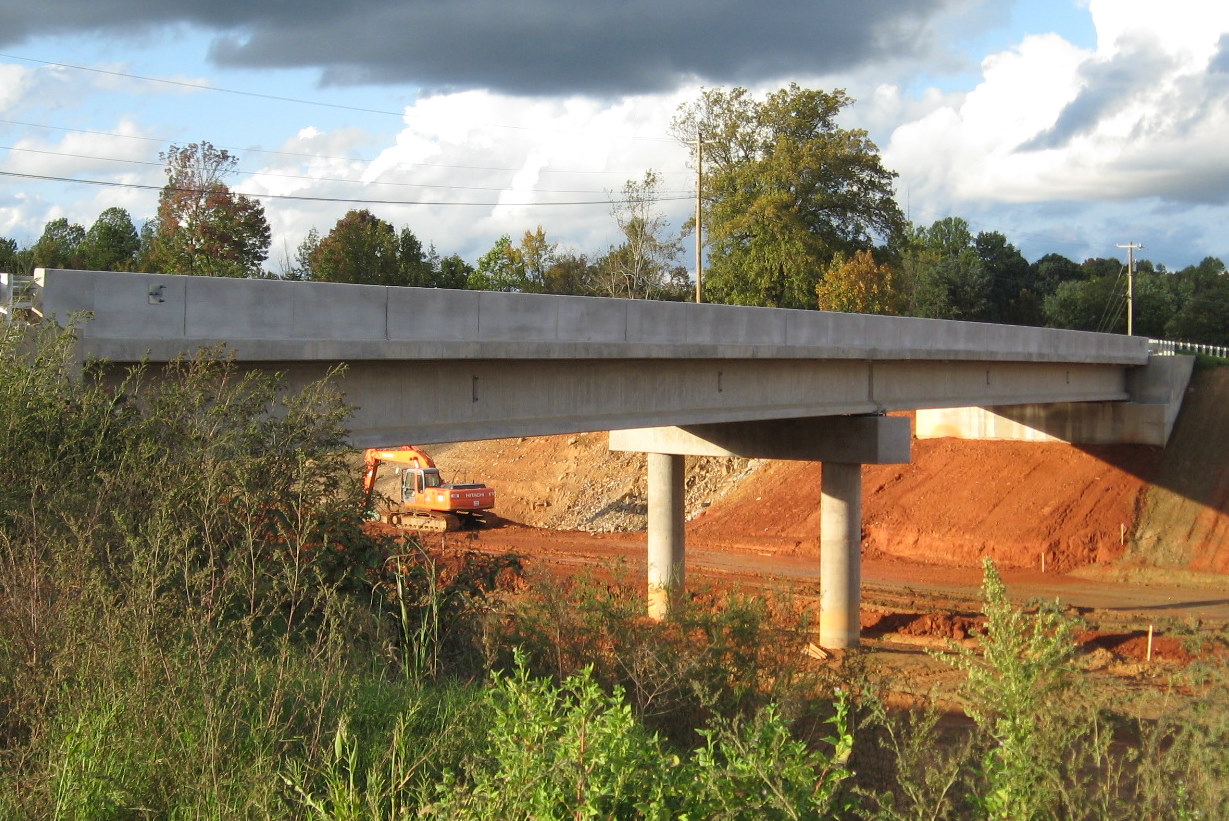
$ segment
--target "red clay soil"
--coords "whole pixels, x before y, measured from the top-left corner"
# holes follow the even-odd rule
[[[1048,569],[1061,572],[1089,564],[1111,562],[1124,554],[1123,534],[1132,532],[1139,501],[1158,460],[1158,449],[1134,447],[1100,448],[1086,451],[1059,444],[960,441],[945,439],[915,441],[911,464],[870,466],[864,469],[864,554],[942,565],[976,566],[984,555],[993,558],[1000,567],[1039,567],[1044,552]],[[753,541],[758,549],[814,552],[818,551],[820,467],[814,464],[781,463],[767,465],[693,523],[691,530],[704,541],[735,547]]]

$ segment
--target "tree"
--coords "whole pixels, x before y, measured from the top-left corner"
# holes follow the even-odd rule
[[[628,180],[623,187],[623,198],[612,206],[612,214],[624,238],[623,242],[609,252],[602,267],[601,290],[606,296],[633,298],[661,298],[669,289],[671,272],[682,249],[679,238],[668,234],[668,222],[657,208],[661,179],[655,171],[646,171],[642,181]]]
[[[166,163],[167,183],[160,194],[158,211],[149,262],[159,271],[172,273],[240,277],[258,275],[267,256],[271,238],[263,208],[256,200],[232,193],[223,180],[236,169],[237,159],[224,149],[216,149],[208,141],[181,147],[173,146],[159,156]]]
[[[929,228],[920,227],[903,233],[900,241],[903,275],[911,301],[911,313],[921,317],[961,320],[983,321],[989,318],[990,279],[985,266],[977,251],[967,221],[956,216],[935,221]]]
[[[703,216],[709,247],[706,287],[711,300],[786,307],[813,307],[819,275],[839,252],[848,255],[872,246],[876,237],[886,239],[903,227],[903,219],[892,193],[893,174],[882,167],[877,148],[864,131],[839,128],[835,122],[839,112],[854,101],[842,91],[824,92],[791,85],[758,101],[744,88],[705,91],[698,102],[683,106],[672,124],[676,137],[694,147],[703,142]]]
[[[457,254],[452,254],[439,260],[436,275],[436,287],[452,289],[463,289],[467,287],[470,278],[474,272],[474,268]]]
[[[1184,297],[1181,307],[1175,312],[1165,326],[1164,335],[1168,338],[1205,344],[1229,345],[1229,276],[1222,261],[1213,257],[1207,257],[1197,265],[1183,269],[1174,275],[1177,287]]]
[[[311,254],[310,263],[313,279],[320,281],[383,285],[404,285],[398,259],[398,238],[392,225],[364,209],[349,211],[319,243]]]
[[[873,254],[868,250],[856,251],[848,260],[841,253],[836,256],[817,287],[818,307],[822,310],[869,314],[899,315],[903,299],[896,285],[896,273],[890,266],[876,262]]]
[[[30,249],[20,249],[15,239],[0,237],[0,272],[24,275],[28,275],[32,270],[32,261]]]
[[[592,263],[586,255],[572,252],[564,252],[555,254],[554,260],[545,273],[545,292],[553,294],[594,295],[604,292],[599,288],[600,266]]]
[[[526,230],[523,236],[516,256],[522,278],[521,291],[539,293],[546,292],[546,280],[547,272],[556,260],[558,252],[558,244],[548,241],[543,227],[539,224],[535,231]]]
[[[398,236],[397,260],[399,275],[397,284],[418,287],[435,287],[437,283],[436,271],[428,253],[412,230],[407,226],[402,228]]]
[[[294,259],[287,258],[282,275],[283,279],[294,281],[309,281],[315,278],[312,262],[312,257],[320,243],[321,238],[317,229],[313,226],[297,247]]]
[[[56,268],[81,268],[81,248],[86,233],[84,228],[61,217],[50,221],[45,226],[43,233],[32,249],[33,267]]]
[[[1052,295],[1062,282],[1084,279],[1084,271],[1077,263],[1061,255],[1054,253],[1044,255],[1032,264],[1032,278],[1042,298]]]
[[[123,271],[132,270],[140,247],[140,239],[128,211],[119,207],[112,207],[103,211],[85,235],[81,248],[83,263],[89,270]]]
[[[928,229],[921,229],[920,235],[925,247],[939,256],[945,257],[956,256],[973,245],[974,239],[967,221],[959,217],[947,217],[935,221]]]
[[[477,266],[468,279],[467,287],[473,290],[500,291],[518,291],[524,280],[518,251],[512,244],[510,237],[505,234],[498,239],[493,247],[480,258]]]
[[[988,317],[990,321],[1021,325],[1041,325],[1044,319],[1037,288],[1033,281],[1033,272],[1024,256],[999,232],[980,232],[973,242],[973,247],[984,269],[988,282]]]
[[[972,321],[986,321],[989,311],[989,277],[982,262],[970,248],[956,255],[939,258],[919,269],[914,288],[914,313],[923,317]]]

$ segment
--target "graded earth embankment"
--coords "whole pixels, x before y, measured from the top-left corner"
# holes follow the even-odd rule
[[[1133,562],[1149,566],[1174,567],[1221,574],[1229,573],[1229,368],[1195,371],[1170,441],[1163,453],[1155,479],[1144,495],[1139,522],[1130,546],[1129,557]]]

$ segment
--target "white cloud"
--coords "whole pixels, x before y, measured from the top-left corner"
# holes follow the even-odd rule
[[[459,253],[472,263],[504,233],[516,238],[540,225],[571,250],[591,254],[604,252],[616,237],[608,199],[630,178],[639,178],[649,167],[660,171],[673,194],[688,198],[692,183],[685,149],[669,137],[668,128],[679,102],[696,94],[695,89],[670,95],[647,95],[604,101],[589,98],[527,99],[480,91],[424,96],[404,111],[405,128],[371,162],[315,160],[292,172],[282,165],[276,172],[359,180],[364,184],[293,180],[258,175],[242,188],[272,193],[348,197],[418,204],[309,203],[268,200],[265,206],[276,235],[274,248],[294,247],[312,226],[325,234],[347,210],[364,207],[398,227],[408,225],[424,243],[434,243],[441,254]],[[362,138],[357,132],[348,138],[307,129],[282,146],[282,151],[342,155]],[[690,211],[689,201],[662,203],[671,210],[676,228]]]
[[[1208,69],[1229,26],[1229,5],[1183,0],[1161,4],[1139,0],[1094,0],[1089,5],[1098,34],[1096,50],[1081,50],[1054,34],[1025,38],[1016,48],[985,58],[982,82],[957,105],[943,105],[919,119],[897,127],[885,152],[886,164],[899,170],[915,201],[920,197],[938,211],[977,201],[1025,203],[1060,199],[1093,200],[1159,197],[1175,201],[1224,202],[1229,171],[1229,154],[1222,149],[1229,130],[1229,77]]]
[[[26,92],[32,78],[32,72],[25,67],[11,64],[0,64],[0,111],[15,107]]]

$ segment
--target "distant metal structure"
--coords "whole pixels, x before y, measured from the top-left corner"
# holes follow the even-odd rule
[[[34,299],[37,292],[33,276],[12,274],[0,272],[0,321],[12,321],[16,318],[24,318],[35,308]]]
[[[1222,358],[1229,358],[1229,347],[1182,341],[1153,339],[1149,339],[1149,348],[1151,354],[1165,356],[1199,354]]]

